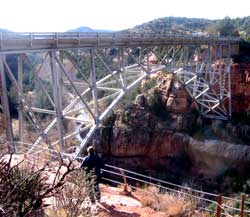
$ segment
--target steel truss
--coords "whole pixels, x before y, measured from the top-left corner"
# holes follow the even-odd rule
[[[226,120],[231,117],[231,91],[230,68],[230,43],[217,44],[172,44],[152,46],[148,45],[142,46],[108,46],[104,48],[98,48],[94,47],[77,49],[65,49],[41,50],[35,53],[18,52],[18,78],[16,78],[6,58],[10,53],[0,53],[0,64],[2,91],[2,106],[7,124],[7,140],[12,143],[15,149],[9,111],[5,76],[7,76],[14,86],[18,96],[19,135],[18,142],[33,144],[28,147],[28,153],[39,154],[45,151],[58,151],[77,157],[85,147],[96,130],[113,109],[131,89],[152,73],[162,71],[173,74],[183,85],[195,104],[202,117]],[[31,93],[23,89],[23,79],[25,71],[31,71],[36,83],[36,87]],[[41,94],[46,100],[46,104],[39,107],[36,98]],[[24,131],[29,132],[30,137],[24,136]],[[153,62],[151,56],[155,57]]]

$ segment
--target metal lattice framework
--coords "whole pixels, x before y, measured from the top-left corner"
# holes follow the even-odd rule
[[[145,78],[155,72],[161,71],[172,73],[183,85],[195,103],[200,114],[204,117],[227,120],[231,115],[231,97],[230,64],[231,46],[238,43],[238,39],[232,38],[204,37],[141,34],[85,33],[35,33],[11,34],[1,34],[0,43],[0,67],[2,92],[1,100],[4,113],[3,118],[6,124],[7,140],[16,148],[14,141],[7,94],[6,77],[10,80],[18,96],[18,103],[19,131],[18,142],[32,144],[27,148],[28,153],[38,154],[44,151],[50,151],[57,150],[77,157],[81,152],[102,122],[125,95]],[[23,88],[24,77],[28,71],[32,76],[31,80],[35,81],[35,88],[30,92]],[[18,74],[17,79],[8,60],[14,53],[17,58]],[[46,103],[41,103],[42,99]]]

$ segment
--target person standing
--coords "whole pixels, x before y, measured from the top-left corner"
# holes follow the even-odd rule
[[[86,174],[86,187],[88,195],[92,203],[95,203],[95,200],[100,201],[100,196],[101,196],[100,192],[99,185],[101,178],[101,170],[104,166],[103,160],[102,159],[99,155],[95,153],[95,150],[93,146],[89,146],[87,149],[88,156],[84,157],[81,167],[85,170]]]

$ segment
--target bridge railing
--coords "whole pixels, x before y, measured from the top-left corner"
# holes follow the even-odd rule
[[[239,40],[239,38],[232,37],[204,36],[199,36],[179,34],[171,34],[137,33],[128,33],[114,32],[110,33],[96,32],[67,32],[63,33],[59,32],[52,33],[48,32],[27,32],[13,33],[5,32],[0,34],[0,51],[9,50],[17,50],[37,48],[39,49],[44,48],[60,48],[64,46],[91,46],[95,45],[106,46],[116,45],[120,46],[139,45],[154,45],[165,44],[178,43],[183,44],[202,43],[206,44],[207,43],[237,43]]]
[[[235,216],[235,215],[243,217],[245,215],[250,215],[250,210],[244,208],[244,204],[250,205],[250,202],[245,201],[245,195],[242,195],[242,199],[222,196],[221,194],[216,194],[207,192],[176,184],[159,179],[152,177],[139,173],[114,166],[106,164],[103,170],[104,174],[102,179],[110,183],[121,185],[125,185],[126,189],[128,184],[133,189],[147,190],[147,188],[138,188],[137,185],[142,186],[153,186],[159,189],[159,193],[163,193],[167,192],[175,194],[189,198],[197,201],[197,209],[203,210],[207,212],[216,214],[217,217],[222,216]],[[241,208],[237,208],[231,204],[241,204]],[[209,206],[210,205],[214,206],[217,209],[212,210]],[[126,181],[124,184],[124,180]]]
[[[206,40],[217,41],[225,41],[236,42],[240,40],[239,37],[231,37],[209,36],[200,35],[193,36],[195,35],[179,34],[171,34],[163,33],[165,34],[155,33],[129,33],[115,32],[111,33],[101,32],[50,32],[20,32],[16,33],[10,32],[1,32],[0,35],[0,39],[3,40],[27,40],[34,39],[32,40],[47,39],[68,39],[77,38],[75,39],[82,38],[117,38],[129,38],[134,39],[139,38],[137,39],[150,38],[152,39],[157,38],[163,38],[161,39],[170,38],[183,38],[187,40],[206,39]]]

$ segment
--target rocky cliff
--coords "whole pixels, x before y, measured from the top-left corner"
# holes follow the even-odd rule
[[[122,109],[118,109],[113,115],[110,122],[104,126],[100,130],[102,138],[101,143],[102,151],[105,155],[109,156],[109,160],[126,167],[148,170],[149,168],[154,169],[173,171],[182,170],[186,173],[191,174],[202,174],[208,176],[216,176],[221,174],[231,168],[240,166],[244,171],[244,166],[250,162],[250,129],[249,125],[240,123],[202,120],[195,111],[194,106],[186,93],[179,83],[169,74],[165,75],[161,74],[157,79],[157,86],[148,90],[146,94],[141,94],[136,97],[135,101]],[[248,111],[250,103],[249,99],[250,93],[249,73],[250,65],[232,65],[232,84],[233,112],[239,113]]]

